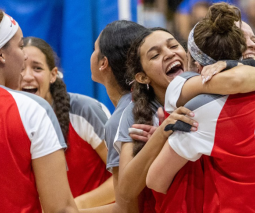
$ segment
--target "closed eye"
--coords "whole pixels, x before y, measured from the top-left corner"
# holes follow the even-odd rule
[[[160,55],[158,54],[154,55],[154,56],[150,58],[150,60],[155,59]]]
[[[176,45],[169,47],[172,49],[173,49],[177,48],[179,45],[178,44]]]

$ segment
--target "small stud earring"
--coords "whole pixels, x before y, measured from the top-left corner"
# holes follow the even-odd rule
[[[103,69],[100,67],[99,70],[100,71]]]

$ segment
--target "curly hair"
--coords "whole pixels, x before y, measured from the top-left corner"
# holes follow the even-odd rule
[[[155,100],[155,96],[154,89],[150,86],[148,89],[146,84],[142,84],[136,81],[134,81],[132,85],[132,96],[134,104],[133,112],[135,124],[144,124],[153,125],[153,115],[155,114],[156,110],[151,104],[152,101]],[[140,72],[144,72],[141,62],[140,53],[140,48],[144,42],[146,37],[155,31],[159,30],[164,31],[170,33],[170,32],[163,28],[158,27],[149,29],[138,36],[137,38],[132,44],[128,52],[127,63],[127,72],[125,76],[128,82],[132,82],[135,78],[135,75]],[[144,147],[145,143],[140,141],[134,140],[133,154],[134,156]]]

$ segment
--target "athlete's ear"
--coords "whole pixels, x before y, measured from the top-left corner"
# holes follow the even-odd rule
[[[4,55],[1,50],[0,48],[0,63],[5,63],[5,59]]]
[[[142,84],[149,84],[150,83],[150,79],[144,72],[140,72],[135,75],[135,80],[138,82]]]
[[[99,71],[103,71],[107,69],[105,68],[108,68],[109,64],[108,59],[105,55],[101,60],[100,58],[99,65]]]
[[[203,66],[196,61],[195,63],[197,70],[197,72],[201,74],[201,72],[203,68]]]
[[[58,68],[56,67],[54,67],[51,71],[51,76],[50,83],[54,83],[56,80],[58,72]]]

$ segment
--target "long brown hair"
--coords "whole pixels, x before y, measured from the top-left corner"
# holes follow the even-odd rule
[[[153,125],[153,116],[157,109],[150,103],[155,100],[155,96],[154,89],[150,86],[148,89],[146,84],[142,84],[136,81],[132,82],[132,96],[134,104],[133,112],[135,124],[144,124]],[[151,28],[153,29],[148,29],[137,37],[137,38],[132,44],[129,50],[128,54],[127,65],[128,70],[126,76],[127,82],[131,82],[135,79],[135,75],[140,72],[144,72],[141,62],[140,53],[140,47],[144,42],[145,38],[155,31],[159,30],[164,31],[170,33],[166,29],[162,28]],[[134,144],[133,153],[134,156],[142,149],[145,143],[140,141],[134,140]]]
[[[69,129],[69,124],[70,120],[69,116],[70,106],[70,98],[67,92],[65,83],[64,83],[62,79],[58,78],[57,78],[55,82],[50,84],[50,92],[52,96],[54,102],[53,103],[53,108],[57,117],[63,134],[66,142],[68,144],[67,140],[67,136]],[[33,46],[39,49],[45,55],[47,64],[50,70],[52,70],[55,66],[56,68],[56,55],[53,50],[48,43],[43,40],[39,38],[33,37],[27,37],[25,38],[24,39],[24,46]]]

